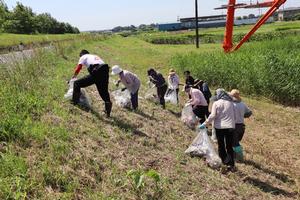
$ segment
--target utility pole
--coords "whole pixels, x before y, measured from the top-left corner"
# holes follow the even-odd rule
[[[198,0],[195,0],[195,15],[196,29],[196,48],[199,48],[199,32],[198,28],[199,30],[199,26],[198,22],[199,24],[198,17]]]

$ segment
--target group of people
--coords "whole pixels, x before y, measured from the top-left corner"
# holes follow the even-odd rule
[[[216,89],[216,96],[213,98],[214,102],[212,105],[211,113],[207,119],[198,127],[201,129],[205,129],[208,124],[213,124],[213,127],[216,131],[216,136],[217,138],[219,155],[223,163],[223,164],[227,165],[229,170],[235,170],[235,160],[236,156],[239,160],[243,160],[243,149],[240,143],[243,137],[245,130],[244,118],[249,118],[252,114],[252,112],[242,100],[240,96],[240,92],[236,89],[233,89],[229,94],[223,89]]]
[[[165,95],[172,91],[176,93],[178,101],[179,86],[183,85],[186,93],[189,99],[186,106],[192,106],[193,112],[199,119],[200,124],[199,129],[205,129],[208,124],[213,124],[213,127],[216,131],[219,155],[222,160],[223,164],[227,165],[230,169],[234,169],[235,161],[236,156],[243,157],[243,150],[240,144],[245,131],[244,118],[250,117],[252,113],[246,105],[241,99],[239,91],[235,89],[228,93],[223,89],[216,90],[216,94],[213,98],[207,83],[205,81],[194,79],[189,71],[184,71],[185,79],[185,85],[180,83],[179,77],[173,69],[169,70],[168,83],[165,79],[162,74],[151,68],[147,72],[150,81],[157,89],[157,95],[160,105],[165,109]],[[109,67],[99,56],[91,54],[86,50],[80,51],[80,58],[73,77],[76,78],[82,68],[86,67],[89,73],[88,75],[76,80],[74,84],[73,96],[72,100],[73,104],[78,104],[80,96],[81,89],[89,86],[95,84],[100,96],[105,103],[105,109],[107,117],[110,117],[112,106],[108,89],[109,81]],[[126,87],[121,90],[129,90],[131,95],[131,103],[134,110],[138,108],[138,95],[141,84],[141,82],[136,74],[122,69],[119,65],[112,66],[112,75],[118,75],[120,80],[116,83],[117,87],[121,83]],[[211,98],[213,101],[211,113],[208,111]]]

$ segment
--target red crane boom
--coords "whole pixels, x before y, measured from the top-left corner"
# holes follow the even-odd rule
[[[223,48],[225,52],[230,52],[238,50],[262,25],[278,10],[280,6],[284,4],[287,0],[276,0],[268,1],[261,3],[247,5],[243,4],[236,4],[236,0],[229,0],[229,4],[227,6],[223,6],[216,9],[222,9],[227,8],[227,16],[226,29],[224,37]],[[268,11],[264,14],[254,26],[243,38],[236,46],[233,46],[233,31],[234,21],[235,9],[242,8],[258,8],[261,7],[270,7]]]

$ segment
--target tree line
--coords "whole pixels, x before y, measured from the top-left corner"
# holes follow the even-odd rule
[[[11,12],[4,1],[5,0],[0,0],[0,32],[8,33],[23,34],[55,34],[74,33],[78,33],[80,32],[78,28],[74,27],[68,23],[60,22],[53,18],[49,13],[45,13],[39,14],[34,13],[30,7],[25,6],[18,1],[17,4]]]

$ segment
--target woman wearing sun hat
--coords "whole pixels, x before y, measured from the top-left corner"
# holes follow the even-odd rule
[[[127,89],[130,91],[131,97],[131,101],[133,110],[136,110],[138,107],[138,93],[140,86],[140,81],[136,74],[133,73],[126,70],[123,70],[120,66],[116,65],[112,67],[112,75],[119,75],[120,80],[117,83],[117,87],[121,81],[125,87],[123,90]]]
[[[177,102],[178,102],[179,86],[180,82],[179,80],[179,76],[177,75],[175,70],[174,69],[170,69],[168,79],[168,89],[167,94],[168,94],[173,90],[175,90],[177,95]]]
[[[244,136],[245,130],[244,118],[247,118],[251,116],[252,114],[252,112],[242,100],[240,96],[240,94],[239,90],[235,89],[233,89],[230,93],[230,94],[233,99],[234,108],[235,116],[235,126],[233,144],[233,148],[237,159],[242,160],[243,158],[243,149],[241,145],[240,146],[240,142]]]

